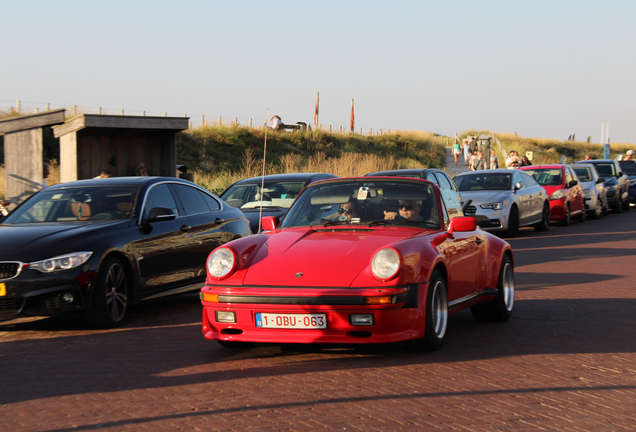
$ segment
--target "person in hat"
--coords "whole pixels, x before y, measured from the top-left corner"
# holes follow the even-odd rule
[[[625,158],[622,160],[634,160],[634,154],[635,154],[634,150],[631,150],[631,149],[627,151],[626,154]]]

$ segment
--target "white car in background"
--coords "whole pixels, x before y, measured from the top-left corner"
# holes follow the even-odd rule
[[[597,219],[608,214],[607,189],[604,184],[605,180],[599,176],[593,164],[579,163],[570,165],[576,174],[579,180],[585,196],[585,206],[587,214],[593,219]]]
[[[506,237],[515,237],[519,227],[532,226],[538,231],[548,231],[550,224],[550,206],[545,189],[536,182],[534,178],[522,171],[505,169],[463,172],[454,177],[454,181],[458,188],[465,206],[464,211],[465,216],[474,216],[483,230],[502,234]]]

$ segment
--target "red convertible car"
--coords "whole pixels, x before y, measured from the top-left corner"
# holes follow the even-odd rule
[[[506,321],[513,313],[514,299],[513,253],[508,243],[478,228],[474,217],[464,217],[460,209],[450,218],[437,185],[424,180],[390,177],[363,177],[320,181],[306,187],[299,195],[280,227],[275,217],[263,218],[265,232],[233,241],[215,249],[208,257],[206,282],[200,293],[203,309],[202,331],[205,337],[228,347],[248,346],[256,342],[281,343],[328,343],[359,344],[407,341],[416,348],[436,350],[444,343],[449,315],[469,307],[477,320]]]

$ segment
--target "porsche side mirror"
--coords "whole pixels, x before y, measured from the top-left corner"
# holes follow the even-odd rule
[[[148,216],[145,220],[145,222],[149,223],[167,221],[174,220],[176,217],[175,213],[171,209],[162,207],[154,207],[149,211]]]
[[[447,233],[450,238],[453,238],[454,232],[465,232],[474,231],[477,226],[476,218],[469,216],[464,217],[458,217],[451,219]]]
[[[275,231],[277,226],[277,220],[278,218],[274,216],[267,216],[262,218],[261,223],[263,232],[264,231]]]

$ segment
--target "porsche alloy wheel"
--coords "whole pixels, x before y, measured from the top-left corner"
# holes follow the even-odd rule
[[[430,280],[426,304],[424,336],[420,339],[410,341],[410,345],[414,348],[432,351],[437,350],[443,345],[448,323],[448,316],[447,293],[444,279],[438,271],[434,271]]]
[[[503,322],[508,320],[511,316],[514,308],[515,296],[515,290],[514,271],[511,260],[506,254],[502,260],[497,288],[498,290],[497,294],[491,302],[484,304],[478,304],[471,307],[471,312],[474,318],[479,321],[496,321]]]
[[[127,309],[128,289],[128,281],[125,269],[119,260],[113,257],[106,257],[103,262],[98,273],[91,303],[88,308],[86,319],[88,323],[92,326],[100,328],[111,328],[120,324],[124,317]]]

